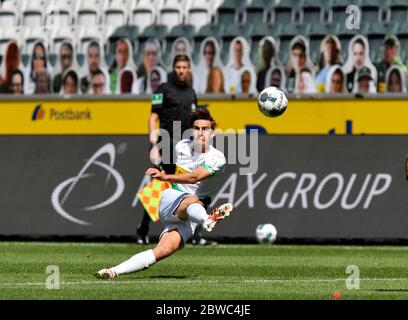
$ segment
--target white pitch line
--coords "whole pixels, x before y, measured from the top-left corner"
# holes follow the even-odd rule
[[[147,280],[120,281],[108,280],[82,281],[63,281],[59,284],[68,286],[73,285],[93,285],[100,284],[117,285],[138,284],[145,283],[149,284],[154,283],[209,283],[216,284],[214,283],[222,284],[245,283],[261,283],[265,284],[272,283],[299,283],[322,282],[343,282],[347,279],[341,278],[335,279],[262,279],[229,281],[215,280],[165,280],[161,279]],[[14,287],[37,286],[45,286],[45,282],[23,282],[21,283],[0,283],[0,287]],[[390,281],[408,281],[408,278],[364,278],[359,281],[381,281],[385,282]]]

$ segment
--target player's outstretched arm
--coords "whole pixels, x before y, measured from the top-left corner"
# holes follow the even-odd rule
[[[153,168],[149,168],[145,173],[152,175],[152,177],[163,181],[167,181],[172,183],[191,184],[198,182],[207,178],[211,175],[209,171],[202,167],[199,167],[191,172],[176,175],[172,174],[167,174],[163,171],[159,171],[158,169]]]

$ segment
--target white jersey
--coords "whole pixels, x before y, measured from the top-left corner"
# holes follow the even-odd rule
[[[173,183],[173,188],[185,192],[196,195],[198,198],[203,199],[207,197],[211,197],[215,194],[219,175],[224,171],[226,160],[224,154],[212,146],[210,146],[208,152],[202,153],[198,152],[193,149],[193,140],[185,139],[178,142],[175,147],[175,151],[177,156],[176,161],[176,174],[180,174],[190,172],[200,166],[209,171],[211,176],[194,184],[187,184]]]

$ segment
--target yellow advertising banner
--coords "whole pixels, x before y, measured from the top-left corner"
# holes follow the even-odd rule
[[[290,99],[288,108],[284,114],[277,118],[269,118],[260,113],[255,99],[231,99],[223,100],[200,100],[198,104],[208,104],[210,110],[218,124],[218,128],[222,130],[232,129],[236,131],[243,129],[257,128],[264,132],[272,134],[408,134],[408,101],[401,99],[349,99],[345,100],[309,99],[302,100]],[[0,134],[21,134],[25,135],[62,134],[148,134],[148,119],[151,107],[150,100],[82,100],[54,99],[41,101],[23,100],[19,101],[9,100],[0,102]]]
[[[116,100],[53,100],[51,101],[16,101],[18,102],[10,101],[0,103],[0,134],[104,134],[146,134],[148,131],[148,119],[150,112],[150,102],[146,101]]]

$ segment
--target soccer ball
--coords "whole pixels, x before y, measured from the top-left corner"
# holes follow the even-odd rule
[[[283,114],[287,108],[288,104],[288,100],[286,94],[280,89],[276,87],[267,87],[261,91],[258,97],[258,107],[261,112],[265,115],[269,117],[277,117]]]
[[[256,231],[256,238],[259,244],[260,243],[273,243],[276,241],[277,235],[277,231],[274,225],[273,225],[269,223],[265,224],[261,224],[257,226]]]

